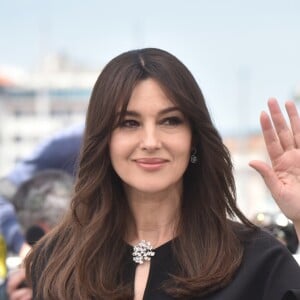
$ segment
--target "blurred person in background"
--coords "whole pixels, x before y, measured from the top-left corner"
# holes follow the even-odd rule
[[[27,244],[34,245],[39,239],[53,228],[59,222],[69,206],[70,201],[73,191],[74,178],[65,171],[59,170],[49,170],[39,171],[32,177],[21,184],[12,199],[12,202],[15,206],[18,219],[23,231]],[[27,285],[25,281],[25,273],[23,268],[11,273],[7,285],[8,299],[31,299],[32,295],[32,291]]]
[[[10,202],[10,198],[15,190],[25,181],[29,179],[41,170],[54,169],[65,171],[72,176],[75,174],[76,167],[76,163],[78,156],[84,128],[83,124],[77,124],[68,128],[61,130],[52,136],[44,139],[32,152],[28,157],[20,161],[5,178],[2,178],[0,188],[0,231],[3,235],[9,251],[12,251],[24,258],[29,248],[25,240],[23,233],[15,213],[14,205]]]
[[[296,253],[298,249],[298,243],[299,245],[297,234],[295,230],[294,225],[281,213],[269,213],[259,212],[252,218],[252,222],[258,226],[266,230],[276,237],[280,241],[286,246],[292,254]]]
[[[18,189],[12,199],[12,202],[15,207],[18,219],[22,227],[26,242],[31,246],[47,232],[53,228],[61,219],[63,214],[69,206],[70,200],[73,190],[74,178],[65,171],[54,169],[48,169],[50,170],[39,171],[32,177],[23,183]]]

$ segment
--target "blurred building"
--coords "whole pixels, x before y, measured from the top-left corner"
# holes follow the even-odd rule
[[[16,162],[30,152],[39,141],[58,130],[76,123],[84,121],[86,110],[92,87],[96,80],[100,70],[94,71],[88,70],[81,66],[72,62],[67,56],[63,55],[47,56],[36,72],[28,73],[20,70],[9,68],[0,68],[0,176],[4,175]]]

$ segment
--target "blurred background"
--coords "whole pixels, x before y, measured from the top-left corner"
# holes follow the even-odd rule
[[[87,105],[93,84],[104,65],[117,54],[134,48],[155,47],[165,49],[179,58],[193,73],[203,92],[215,123],[231,152],[235,167],[239,205],[249,218],[254,218],[263,212],[276,213],[277,209],[259,176],[247,164],[252,159],[266,160],[266,153],[259,125],[259,113],[266,108],[266,100],[273,95],[283,104],[286,99],[300,100],[300,1],[294,0],[210,1],[199,0],[105,1],[98,0],[76,1],[1,0],[0,8],[0,177],[5,175],[17,161],[28,155],[39,141],[62,128],[84,121]]]

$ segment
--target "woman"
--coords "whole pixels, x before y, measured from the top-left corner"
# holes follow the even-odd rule
[[[32,278],[34,299],[222,299],[281,299],[288,290],[300,288],[300,270],[285,248],[275,240],[252,225],[236,206],[235,189],[230,156],[212,122],[201,91],[190,72],[176,57],[162,50],[150,48],[124,53],[115,58],[104,68],[94,87],[88,108],[84,138],[74,194],[70,212],[62,223],[36,246],[27,259],[27,275]],[[263,166],[255,161],[252,165],[261,171]],[[228,220],[239,217],[243,225]]]

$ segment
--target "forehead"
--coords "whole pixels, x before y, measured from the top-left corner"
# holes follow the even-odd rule
[[[175,106],[174,102],[172,101],[161,87],[157,81],[151,78],[149,78],[139,82],[135,87],[132,92],[131,96],[128,103],[127,110],[132,110],[141,108],[149,106],[150,107],[155,108],[159,107],[164,108],[172,106]]]

